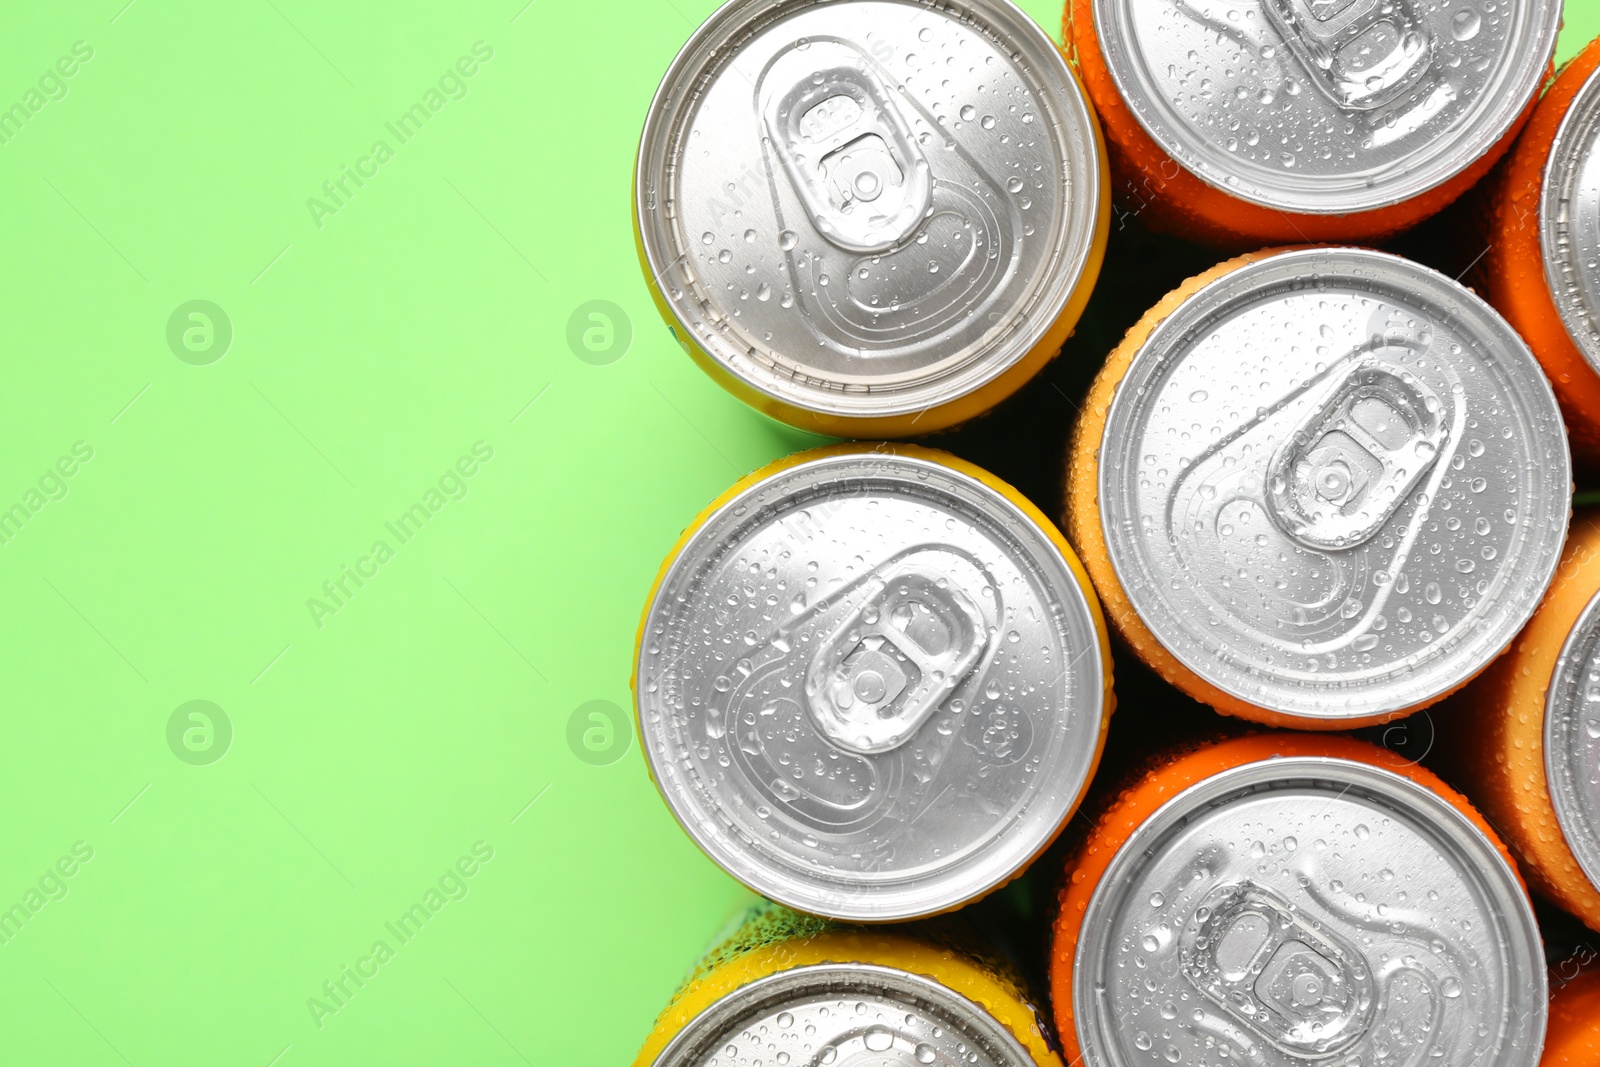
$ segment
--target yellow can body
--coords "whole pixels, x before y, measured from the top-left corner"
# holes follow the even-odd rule
[[[716,1002],[749,984],[772,975],[814,965],[858,963],[886,967],[931,979],[980,1007],[1024,1048],[1036,1067],[1063,1067],[1047,1027],[1043,1006],[1030,999],[1017,977],[1001,962],[983,954],[952,929],[927,923],[892,928],[847,926],[805,916],[765,902],[753,908],[733,934],[712,948],[664,1009],[634,1062],[635,1067],[652,1067],[671,1040]]]

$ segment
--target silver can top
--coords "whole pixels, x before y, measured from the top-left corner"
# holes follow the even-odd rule
[[[1083,280],[1094,247],[1104,188],[1094,120],[1058,49],[1036,24],[1007,0],[729,0],[690,40],[664,77],[643,131],[636,182],[636,209],[643,254],[684,340],[692,340],[738,381],[788,406],[838,417],[876,417],[924,411],[976,390],[1009,369],[1038,343]]]
[[[1561,833],[1590,883],[1600,889],[1600,593],[1588,603],[1570,632],[1553,670],[1547,698],[1544,726],[1545,765],[1548,791]]]
[[[1400,775],[1347,759],[1295,757],[1265,760],[1224,771],[1173,797],[1123,843],[1090,898],[1074,963],[1073,1005],[1085,1063],[1105,1067],[1158,1063],[1231,1063],[1278,1067],[1320,1062],[1345,1065],[1460,1064],[1531,1067],[1539,1060],[1546,1022],[1546,992],[1541,940],[1530,904],[1510,866],[1474,824],[1442,797]]]
[[[1095,31],[1117,88],[1141,125],[1168,155],[1208,183],[1251,203],[1304,214],[1341,214],[1390,206],[1422,194],[1460,174],[1502,138],[1540,87],[1554,49],[1562,8],[1560,0],[1504,0],[1498,3],[1425,0],[1094,0]]]
[[[1110,560],[1138,616],[1168,651],[1207,682],[1258,707],[1322,721],[1369,718],[1428,703],[1471,677],[1504,648],[1537,606],[1555,569],[1568,523],[1571,473],[1565,430],[1552,391],[1525,344],[1495,312],[1464,287],[1424,267],[1383,253],[1357,249],[1304,249],[1270,256],[1227,273],[1200,290],[1150,332],[1118,386],[1099,445],[1099,495]]]
[[[696,530],[666,572],[643,622],[636,685],[643,750],[664,798],[689,835],[722,867],[764,896],[803,911],[851,921],[896,920],[950,909],[1004,882],[1043,849],[1074,808],[1097,758],[1103,722],[1104,674],[1099,616],[1056,544],[1010,500],[981,481],[921,454],[828,453],[774,473],[725,502]]]
[[[1028,1053],[1004,1027],[977,1004],[934,980],[893,968],[857,963],[806,965],[758,979],[721,998],[682,1029],[655,1060],[653,1067],[771,1067],[775,1064],[877,1067],[928,1067],[935,1064],[968,1067],[1035,1067]]]
[[[1592,367],[1600,373],[1600,72],[1591,73],[1574,98],[1557,131],[1546,165],[1539,208],[1539,234],[1546,278],[1556,307],[1571,339]]]

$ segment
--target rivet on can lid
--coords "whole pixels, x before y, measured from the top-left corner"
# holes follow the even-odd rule
[[[1092,115],[1060,52],[1041,29],[1007,0],[972,0],[934,5],[896,0],[732,0],[707,21],[680,53],[661,85],[644,130],[638,161],[636,207],[644,258],[678,325],[730,375],[783,406],[840,418],[876,418],[928,411],[976,391],[1017,363],[1040,341],[1085,278],[1102,212],[1102,165]]]
[[[1447,801],[1407,778],[1354,760],[1285,756],[1232,768],[1192,786],[1159,809],[1123,842],[1090,898],[1074,963],[1073,1008],[1086,1065],[1132,1067],[1162,1055],[1170,1063],[1247,1063],[1262,1067],[1292,1067],[1308,1063],[1493,1063],[1500,1067],[1534,1067],[1547,1018],[1542,947],[1530,904],[1510,866],[1481,831]]]
[[[1117,387],[1100,444],[1098,480],[1103,533],[1117,578],[1142,621],[1166,649],[1206,682],[1257,707],[1314,721],[1362,719],[1426,705],[1470,678],[1504,648],[1537,606],[1558,561],[1567,523],[1570,464],[1564,428],[1551,388],[1522,340],[1474,294],[1431,270],[1387,254],[1357,249],[1306,249],[1269,256],[1227,273],[1198,291],[1150,333]]]
[[[1442,0],[1267,0],[1249,4],[1201,1],[1094,0],[1095,31],[1113,79],[1139,123],[1168,155],[1208,183],[1246,201],[1301,214],[1347,214],[1399,204],[1449,181],[1501,140],[1542,84],[1559,28],[1562,5],[1556,0],[1514,0],[1488,5]]]
[[[668,806],[698,844],[725,869],[765,896],[813,914],[864,921],[901,919],[948,910],[1004,882],[1048,843],[1077,802],[1097,757],[1103,723],[1105,670],[1097,612],[1054,540],[1005,496],[971,475],[921,455],[837,451],[784,468],[750,486],[707,518],[672,561],[646,614],[636,677],[643,747]]]

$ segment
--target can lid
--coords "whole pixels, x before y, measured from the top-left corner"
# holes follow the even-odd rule
[[[1555,304],[1569,336],[1591,366],[1600,372],[1600,237],[1600,76],[1592,72],[1572,101],[1556,132],[1546,166],[1539,208],[1539,234],[1545,274]]]
[[[1163,646],[1206,682],[1257,707],[1325,721],[1371,718],[1426,704],[1465,682],[1504,648],[1537,606],[1556,566],[1567,526],[1571,473],[1564,426],[1551,388],[1521,338],[1473,293],[1442,275],[1398,257],[1362,249],[1306,249],[1271,255],[1229,272],[1198,291],[1151,331],[1116,390],[1100,444],[1098,488],[1109,558],[1134,609]]]
[[[861,921],[895,920],[948,910],[1003,883],[1045,847],[1074,808],[1098,755],[1105,695],[1098,616],[1055,542],[1010,500],[973,476],[920,456],[860,452],[823,455],[776,472],[727,501],[697,529],[667,570],[644,620],[636,688],[644,753],[666,802],[691,837],[722,867],[764,896],[811,914]]]
[[[1073,1005],[1086,1062],[1109,1067],[1153,1063],[1241,1063],[1272,1067],[1318,1062],[1535,1065],[1546,1024],[1546,988],[1541,941],[1532,908],[1511,867],[1481,831],[1448,801],[1406,777],[1364,763],[1333,758],[1286,756],[1224,770],[1177,795],[1134,831],[1117,852],[1090,898],[1074,963]]]
[[[685,1026],[656,1058],[653,1067],[769,1067],[774,1064],[892,1067],[926,1067],[931,1064],[959,1064],[963,1067],[1033,1067],[1033,1061],[1013,1035],[979,1005],[934,980],[894,968],[862,963],[832,963],[797,967],[758,979],[722,997]]]
[[[1562,6],[1558,0],[1509,0],[1496,4],[1464,4],[1451,0],[1265,0],[1250,4],[1202,0],[1094,0],[1095,30],[1110,73],[1137,120],[1167,154],[1203,180],[1235,197],[1280,210],[1309,214],[1340,214],[1382,208],[1411,199],[1454,178],[1501,140],[1541,85],[1556,42]]]
[[[1039,27],[1008,0],[957,0],[936,5],[908,0],[730,0],[697,31],[670,67],[652,104],[641,141],[636,180],[636,210],[643,255],[679,331],[743,384],[790,407],[832,416],[864,418],[924,411],[977,390],[1033,350],[1081,283],[1094,247],[1103,189],[1094,120],[1058,49]]]
[[[1544,729],[1545,765],[1550,798],[1563,837],[1587,879],[1600,890],[1600,594],[1594,596],[1579,616],[1558,656],[1547,695]]]

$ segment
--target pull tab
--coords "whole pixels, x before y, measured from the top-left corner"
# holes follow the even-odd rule
[[[774,60],[763,74],[759,89],[760,105],[774,150],[818,232],[843,249],[861,253],[882,252],[911,236],[931,205],[931,170],[895,101],[864,54],[840,41],[801,42]]]
[[[1295,540],[1314,549],[1348,549],[1366,541],[1380,529],[1436,461],[1448,436],[1440,398],[1415,376],[1374,352],[1354,361],[1344,376],[1329,384],[1324,395],[1272,456],[1267,473],[1267,505],[1277,525]]]
[[[1413,7],[1413,0],[1268,0],[1264,5],[1269,19],[1320,90],[1341,108],[1364,111],[1380,108],[1406,93],[1423,77],[1431,63],[1434,40]]]
[[[861,755],[889,751],[911,738],[973,666],[989,642],[980,608],[952,582],[929,570],[901,566],[879,575],[867,600],[822,642],[808,670],[805,689],[809,709],[820,733],[838,747]]]
[[[1317,1058],[1334,1055],[1358,1041],[1370,1027],[1375,1013],[1375,983],[1360,951],[1328,932],[1316,930],[1271,891],[1248,881],[1222,886],[1206,896],[1186,926],[1180,942],[1180,965],[1186,977],[1223,1011],[1281,1051],[1297,1058]]]

